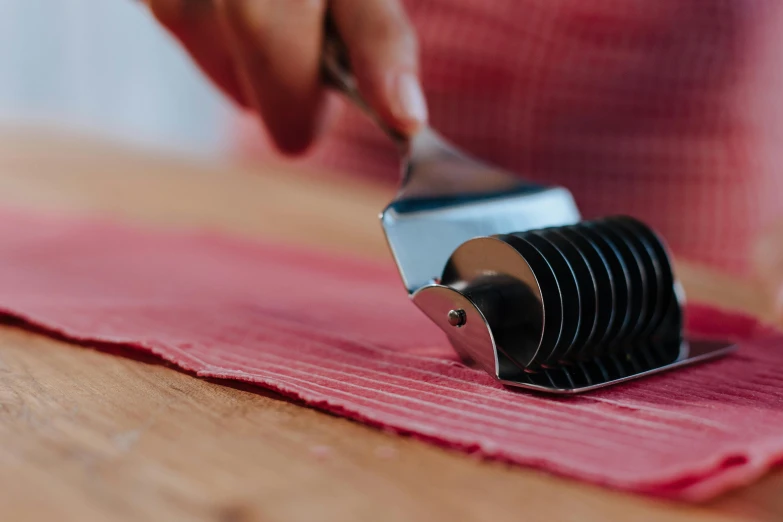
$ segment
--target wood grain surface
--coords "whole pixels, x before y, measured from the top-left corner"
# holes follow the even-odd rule
[[[258,388],[205,381],[133,353],[85,348],[50,339],[8,324],[0,328],[0,521],[200,520],[225,522],[270,521],[432,520],[437,521],[632,521],[783,520],[783,473],[774,473],[759,483],[698,507],[622,494],[530,470],[491,463],[376,430],[292,403]],[[169,226],[207,227],[237,235],[281,239],[373,257],[388,256],[375,215],[390,196],[390,190],[351,182],[333,174],[300,171],[290,166],[242,166],[172,158],[147,151],[132,151],[107,143],[33,129],[0,131],[0,204],[29,208],[88,213]],[[681,263],[680,270],[690,297],[765,316],[767,308],[757,287]]]

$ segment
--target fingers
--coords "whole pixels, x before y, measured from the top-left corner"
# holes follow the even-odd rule
[[[202,70],[225,94],[242,107],[249,108],[238,79],[235,61],[225,39],[213,0],[147,0],[150,9],[156,18],[178,39]]]
[[[374,110],[393,127],[405,133],[414,133],[427,119],[427,109],[418,74],[418,48],[415,34],[399,0],[333,0],[330,7],[336,25],[349,51],[352,66],[362,94]]]
[[[293,154],[304,151],[324,129],[327,115],[326,98],[320,75],[320,60],[324,17],[326,9],[326,0],[217,0],[225,26],[232,38],[231,44],[240,64],[240,78],[247,93],[281,151]]]
[[[330,111],[321,81],[320,68],[323,28],[328,0],[147,0],[155,16],[180,40],[203,70],[230,96],[241,105],[257,110],[279,149],[292,154],[304,151],[325,129]],[[331,14],[348,48],[353,68],[362,94],[376,113],[392,127],[408,135],[414,132],[427,120],[427,108],[419,82],[417,45],[414,33],[399,0],[331,0]]]

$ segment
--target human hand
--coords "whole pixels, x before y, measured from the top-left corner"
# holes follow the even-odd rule
[[[370,106],[389,126],[406,134],[414,133],[427,119],[427,110],[418,75],[418,50],[414,32],[399,0],[245,0],[146,0],[155,17],[178,39],[201,69],[231,98],[241,106],[257,112],[279,149],[288,154],[302,153],[327,129],[332,111],[321,80],[320,65],[324,20],[328,9],[346,45],[360,91]]]

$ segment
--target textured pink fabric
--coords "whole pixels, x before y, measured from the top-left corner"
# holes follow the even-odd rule
[[[754,480],[783,456],[783,335],[757,326],[753,320],[701,307],[691,309],[690,328],[698,333],[744,338],[740,352],[719,361],[575,398],[555,399],[504,389],[484,373],[461,366],[440,332],[409,303],[391,263],[378,265],[277,246],[250,243],[207,234],[143,230],[91,221],[0,212],[0,310],[73,340],[119,343],[147,351],[203,376],[250,381],[331,412],[470,453],[520,464],[615,488],[698,501]]]
[[[472,153],[531,179],[563,185],[571,189],[586,218],[622,213],[638,216],[663,234],[677,254],[740,273],[747,272],[754,237],[768,225],[783,218],[781,165],[783,68],[783,1],[771,0],[406,0],[406,6],[419,35],[423,81],[434,127]],[[395,147],[365,118],[352,109],[341,120],[308,162],[394,182],[398,178]],[[262,155],[267,148],[255,122],[247,121],[240,134],[243,150]]]

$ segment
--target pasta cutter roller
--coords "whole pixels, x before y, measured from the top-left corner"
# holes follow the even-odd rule
[[[575,394],[720,356],[736,348],[730,342],[687,338],[683,331],[684,294],[674,274],[667,249],[660,237],[641,221],[622,216],[583,222],[571,194],[566,189],[531,183],[467,156],[428,127],[408,140],[378,120],[360,96],[342,46],[333,28],[328,25],[323,60],[325,79],[366,112],[398,145],[404,156],[401,187],[395,199],[381,212],[381,223],[404,284],[415,305],[444,331],[464,362],[482,368],[506,385],[559,394]]]

